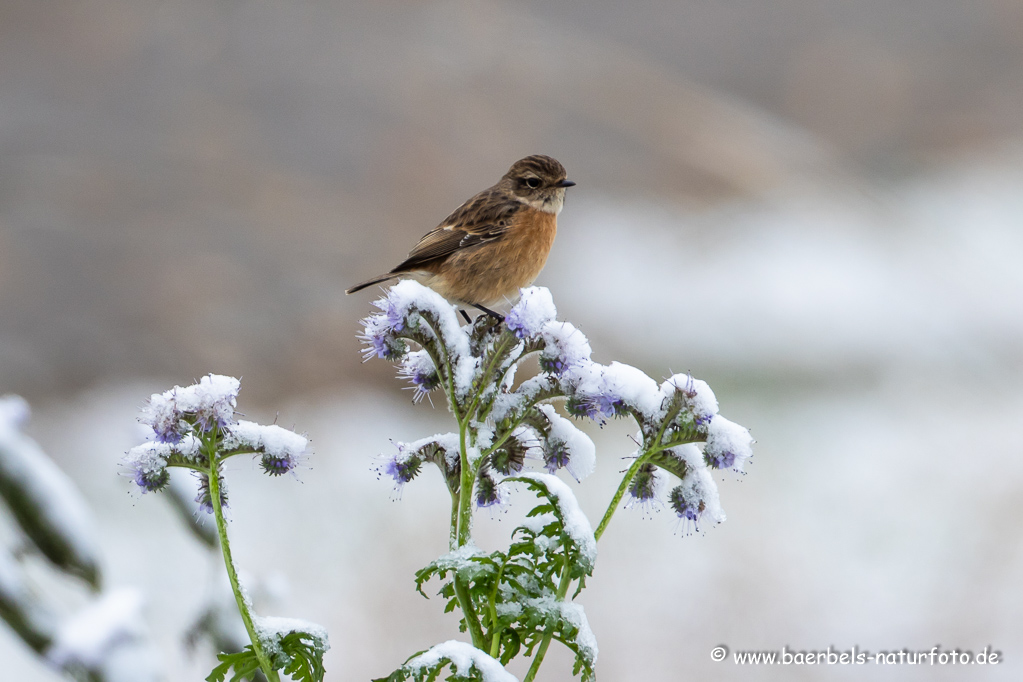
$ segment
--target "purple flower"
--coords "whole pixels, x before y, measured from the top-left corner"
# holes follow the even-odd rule
[[[398,457],[393,458],[385,464],[383,471],[394,479],[397,485],[402,485],[414,479],[421,470],[422,460],[417,457],[413,456],[403,460]]]
[[[432,359],[427,352],[422,350],[410,353],[405,357],[399,374],[411,382],[414,389],[413,401],[417,403],[440,385],[441,379],[433,363]]]
[[[266,474],[273,476],[279,476],[292,471],[298,466],[298,458],[290,454],[274,454],[266,453],[261,458],[260,464]]]
[[[544,466],[548,473],[554,474],[559,469],[568,465],[571,458],[571,453],[565,443],[557,440],[549,439],[545,445],[543,454]]]
[[[199,486],[198,493],[195,500],[199,505],[199,509],[208,514],[213,514],[214,510],[211,493],[209,477],[205,474],[199,474]],[[218,475],[220,502],[222,508],[228,508],[227,492],[226,485],[222,477]]]
[[[389,360],[399,359],[407,353],[408,347],[404,340],[394,336],[392,331],[383,325],[375,324],[383,316],[373,316],[365,320],[365,331],[359,337],[367,347],[363,351],[364,361],[376,357]]]
[[[506,476],[517,474],[523,469],[525,457],[528,448],[517,439],[513,437],[508,439],[503,447],[497,450],[490,455],[489,462],[493,469]]]
[[[694,531],[700,532],[699,524],[708,520],[713,523],[719,523],[725,520],[725,515],[720,507],[717,488],[708,470],[703,467],[689,469],[679,485],[673,489],[669,495],[669,503],[678,516],[687,534]]]
[[[166,468],[155,470],[146,470],[140,467],[135,470],[134,475],[134,482],[141,488],[143,492],[153,492],[161,490],[169,484],[169,473]]]
[[[478,508],[483,508],[501,506],[506,500],[506,494],[497,481],[496,481],[488,474],[481,472],[477,479],[476,494],[476,504]]]
[[[646,463],[641,466],[628,486],[628,492],[632,497],[626,505],[628,507],[638,504],[642,506],[648,506],[656,501],[660,484],[658,469],[654,464]]]
[[[378,476],[387,475],[391,477],[395,483],[394,489],[396,494],[396,499],[399,498],[404,485],[412,480],[420,473],[424,460],[418,449],[406,443],[397,443],[398,451],[395,455],[385,459],[383,463],[376,468]]]
[[[536,336],[547,323],[553,321],[556,316],[556,309],[549,291],[545,288],[537,287],[530,287],[521,290],[520,300],[509,312],[505,318],[505,325],[517,338],[522,339]]]
[[[624,411],[625,403],[619,398],[609,393],[598,393],[593,395],[570,397],[566,404],[566,411],[576,416],[584,416],[597,421],[603,422],[606,418],[610,418],[620,415]]]
[[[691,496],[682,484],[671,490],[669,497],[669,503],[679,517],[687,526],[690,521],[697,532],[699,531],[698,522],[706,507],[704,500]]]
[[[736,457],[734,453],[730,451],[725,451],[712,455],[707,454],[706,458],[708,465],[717,469],[728,469],[733,467]]]

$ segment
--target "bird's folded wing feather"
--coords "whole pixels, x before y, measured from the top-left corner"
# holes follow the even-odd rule
[[[512,226],[515,214],[525,206],[514,198],[504,198],[501,194],[488,190],[477,195],[458,208],[436,228],[425,235],[413,249],[405,260],[391,271],[396,273],[413,270],[443,259],[457,251],[499,239],[505,235]]]

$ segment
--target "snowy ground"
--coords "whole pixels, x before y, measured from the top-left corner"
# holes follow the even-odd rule
[[[889,190],[884,197],[783,197],[775,203],[686,215],[665,207],[572,199],[545,279],[562,314],[589,335],[598,362],[628,361],[656,378],[687,369],[714,386],[724,415],[750,428],[759,441],[747,477],[720,483],[727,522],[701,536],[682,537],[668,511],[646,519],[636,510],[622,510],[601,542],[596,574],[581,598],[600,645],[599,672],[604,680],[1011,680],[1023,676],[1023,589],[1018,578],[1023,571],[1023,268],[1023,162],[1010,155],[976,169],[957,170]],[[410,440],[450,428],[443,407],[413,406],[397,382],[358,396],[343,387],[260,409],[246,403],[244,380],[239,406],[252,419],[294,427],[312,437],[314,454],[299,480],[268,480],[253,463],[236,461],[229,471],[235,556],[241,566],[264,578],[286,577],[289,588],[262,612],[319,621],[331,632],[327,679],[364,680],[387,673],[413,652],[457,635],[454,618],[413,592],[413,572],[446,550],[447,502],[438,476],[429,474],[407,487],[398,503],[372,470],[373,456],[391,449],[388,439]],[[179,638],[206,598],[216,564],[184,530],[164,499],[129,494],[130,481],[114,475],[116,459],[135,442],[136,409],[149,394],[191,376],[104,387],[35,408],[28,430],[79,484],[98,515],[108,584],[140,586],[148,597],[147,615],[171,681],[201,680],[211,667],[209,651],[186,656]],[[721,643],[732,649],[865,650],[1000,649],[1007,662],[996,667],[747,666],[711,662],[710,649]],[[577,492],[592,521],[603,512],[630,448],[625,423],[587,429],[597,444],[598,470]],[[58,680],[0,627],[0,657],[11,680]],[[479,524],[484,548],[510,531],[522,506]],[[568,679],[566,657],[553,659],[545,679]]]

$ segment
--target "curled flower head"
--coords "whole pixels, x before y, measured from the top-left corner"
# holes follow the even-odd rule
[[[382,324],[391,332],[399,332],[405,329],[407,312],[405,306],[402,306],[394,297],[386,296],[385,298],[375,301],[374,305],[381,309],[382,313],[378,316],[381,320]]]
[[[748,430],[741,426],[730,421],[719,415],[715,415],[709,422],[707,429],[707,438],[704,454],[707,465],[717,469],[731,469],[736,472],[742,473],[746,461],[752,456],[752,448],[753,440]]]
[[[168,459],[173,453],[173,445],[161,442],[148,442],[132,448],[127,454],[123,461],[124,466],[129,470],[134,481],[144,493],[157,491],[163,489],[169,482],[169,476],[167,471]]]
[[[543,448],[543,456],[545,467],[550,474],[564,467],[577,481],[581,481],[592,473],[595,467],[596,459],[595,447],[591,439],[569,420],[559,415],[553,405],[545,404],[536,407],[546,419],[547,425],[546,437]]]
[[[553,474],[559,469],[567,466],[570,462],[571,454],[565,443],[559,440],[549,440],[545,445],[543,454],[544,466],[548,473]]]
[[[507,476],[516,474],[522,471],[528,447],[516,438],[512,437],[506,441],[505,445],[492,453],[489,459],[490,466],[495,470],[501,474]]]
[[[385,475],[390,476],[394,481],[394,489],[398,498],[405,484],[413,480],[420,472],[425,461],[422,443],[396,443],[398,452],[391,456],[384,458],[382,463],[376,467],[378,477]],[[425,449],[432,449],[427,445]]]
[[[646,462],[639,468],[628,487],[630,499],[625,506],[630,508],[636,505],[647,508],[653,506],[657,501],[664,482],[664,476],[656,466]]]
[[[260,465],[266,474],[273,476],[279,476],[295,470],[298,465],[298,458],[289,454],[276,455],[269,453],[265,453],[261,458]]]
[[[214,508],[211,493],[209,477],[205,474],[199,474],[199,486],[197,495],[194,501],[199,504],[199,509],[208,514],[214,514]],[[222,508],[228,508],[228,502],[226,485],[223,478],[218,474],[218,479],[220,503]]]
[[[507,501],[507,493],[497,480],[488,472],[481,470],[480,474],[477,478],[476,491],[476,504],[478,508],[497,507],[501,506]]]
[[[625,403],[621,398],[608,393],[598,393],[593,395],[583,396],[571,396],[566,403],[566,410],[575,416],[586,417],[602,423],[607,418],[611,418],[621,415],[625,409]]]
[[[544,372],[560,376],[568,370],[590,364],[591,348],[585,336],[569,322],[551,322],[543,326],[541,333],[544,343],[544,347],[540,355],[539,363]]]
[[[519,302],[511,309],[505,319],[505,326],[519,339],[532,338],[539,334],[544,326],[555,319],[557,312],[551,295],[548,289],[541,287],[529,287],[521,290]]]
[[[691,418],[694,425],[698,427],[705,427],[718,412],[718,402],[712,390],[706,382],[693,378],[691,374],[676,374],[667,380],[666,385],[673,387],[675,391],[681,393],[686,412],[679,416],[684,419]]]
[[[715,524],[725,520],[725,515],[720,507],[717,488],[706,468],[690,469],[680,483],[669,493],[669,504],[678,516],[687,534],[693,531],[700,532],[699,524],[707,519]]]
[[[385,315],[374,315],[363,320],[365,326],[364,331],[359,337],[366,346],[363,352],[364,361],[376,357],[389,360],[399,360],[408,352],[408,345],[404,340],[395,336],[395,331]]]
[[[135,470],[134,475],[134,482],[141,488],[143,492],[153,492],[161,490],[169,484],[170,479],[168,470],[166,468],[149,471],[140,468]]]
[[[417,456],[413,455],[403,459],[397,456],[389,460],[383,467],[383,471],[394,479],[397,485],[400,486],[414,479],[420,472],[423,461]]]
[[[669,496],[670,505],[681,519],[691,521],[696,524],[707,506],[702,499],[687,496],[687,492],[683,486],[679,485],[672,490]]]
[[[421,350],[408,353],[404,359],[399,374],[410,381],[414,390],[413,402],[418,402],[441,384],[441,378],[429,355],[426,351]]]

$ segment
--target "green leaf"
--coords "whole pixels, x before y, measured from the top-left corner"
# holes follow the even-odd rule
[[[222,653],[218,655],[218,659],[222,663],[213,669],[205,682],[225,682],[227,674],[233,669],[235,674],[230,678],[230,682],[238,682],[245,679],[252,680],[256,671],[260,670],[260,665],[251,645],[236,653]]]

